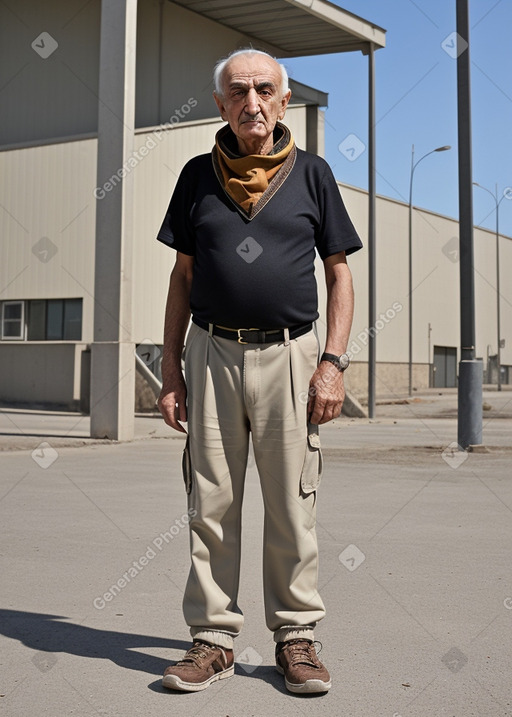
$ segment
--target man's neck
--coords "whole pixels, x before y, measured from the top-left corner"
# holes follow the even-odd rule
[[[259,139],[252,143],[245,142],[237,136],[238,149],[240,156],[255,155],[268,155],[271,151],[274,145],[273,132],[263,142]]]

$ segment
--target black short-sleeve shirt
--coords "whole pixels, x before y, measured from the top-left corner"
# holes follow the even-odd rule
[[[250,220],[239,211],[218,180],[214,170],[211,154],[200,155],[189,161],[182,170],[157,239],[178,251],[195,257],[191,293],[191,310],[196,317],[204,321],[234,328],[284,328],[316,320],[318,316],[318,299],[314,268],[315,248],[323,260],[339,251],[349,254],[361,248],[362,243],[348,215],[330,167],[321,157],[297,149],[296,160],[286,179],[259,212]]]

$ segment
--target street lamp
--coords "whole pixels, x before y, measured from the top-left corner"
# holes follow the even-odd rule
[[[496,281],[497,303],[497,384],[497,390],[502,391],[501,378],[501,342],[500,319],[500,272],[499,249],[499,206],[501,202],[505,197],[505,193],[498,201],[498,192],[497,183],[495,186],[495,193],[476,182],[472,184],[482,189],[491,195],[495,202],[495,212],[496,220],[495,224],[496,246]]]
[[[413,343],[412,338],[413,334],[412,325],[412,295],[413,291],[412,284],[412,196],[414,172],[419,163],[428,156],[436,152],[448,151],[452,147],[448,145],[439,147],[431,151],[424,155],[414,163],[414,145],[412,145],[410,182],[409,195],[409,237],[408,241],[409,259],[409,324],[409,349],[408,372],[408,386],[409,396],[412,396],[412,347]]]

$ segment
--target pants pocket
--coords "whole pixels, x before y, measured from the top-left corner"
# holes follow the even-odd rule
[[[190,494],[192,486],[192,472],[190,454],[189,438],[187,435],[186,443],[183,451],[182,458],[182,472],[185,485],[186,493]]]
[[[305,458],[301,474],[300,484],[303,494],[309,494],[317,490],[321,479],[323,468],[323,461],[320,440],[318,432],[318,426],[313,426],[311,423],[308,427],[307,444]]]

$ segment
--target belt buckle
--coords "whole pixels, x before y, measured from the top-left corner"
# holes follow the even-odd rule
[[[243,331],[259,331],[259,329],[257,328],[238,328],[237,331],[238,337],[237,341],[239,344],[246,345],[251,342],[247,341],[244,341],[241,335],[242,330]]]

